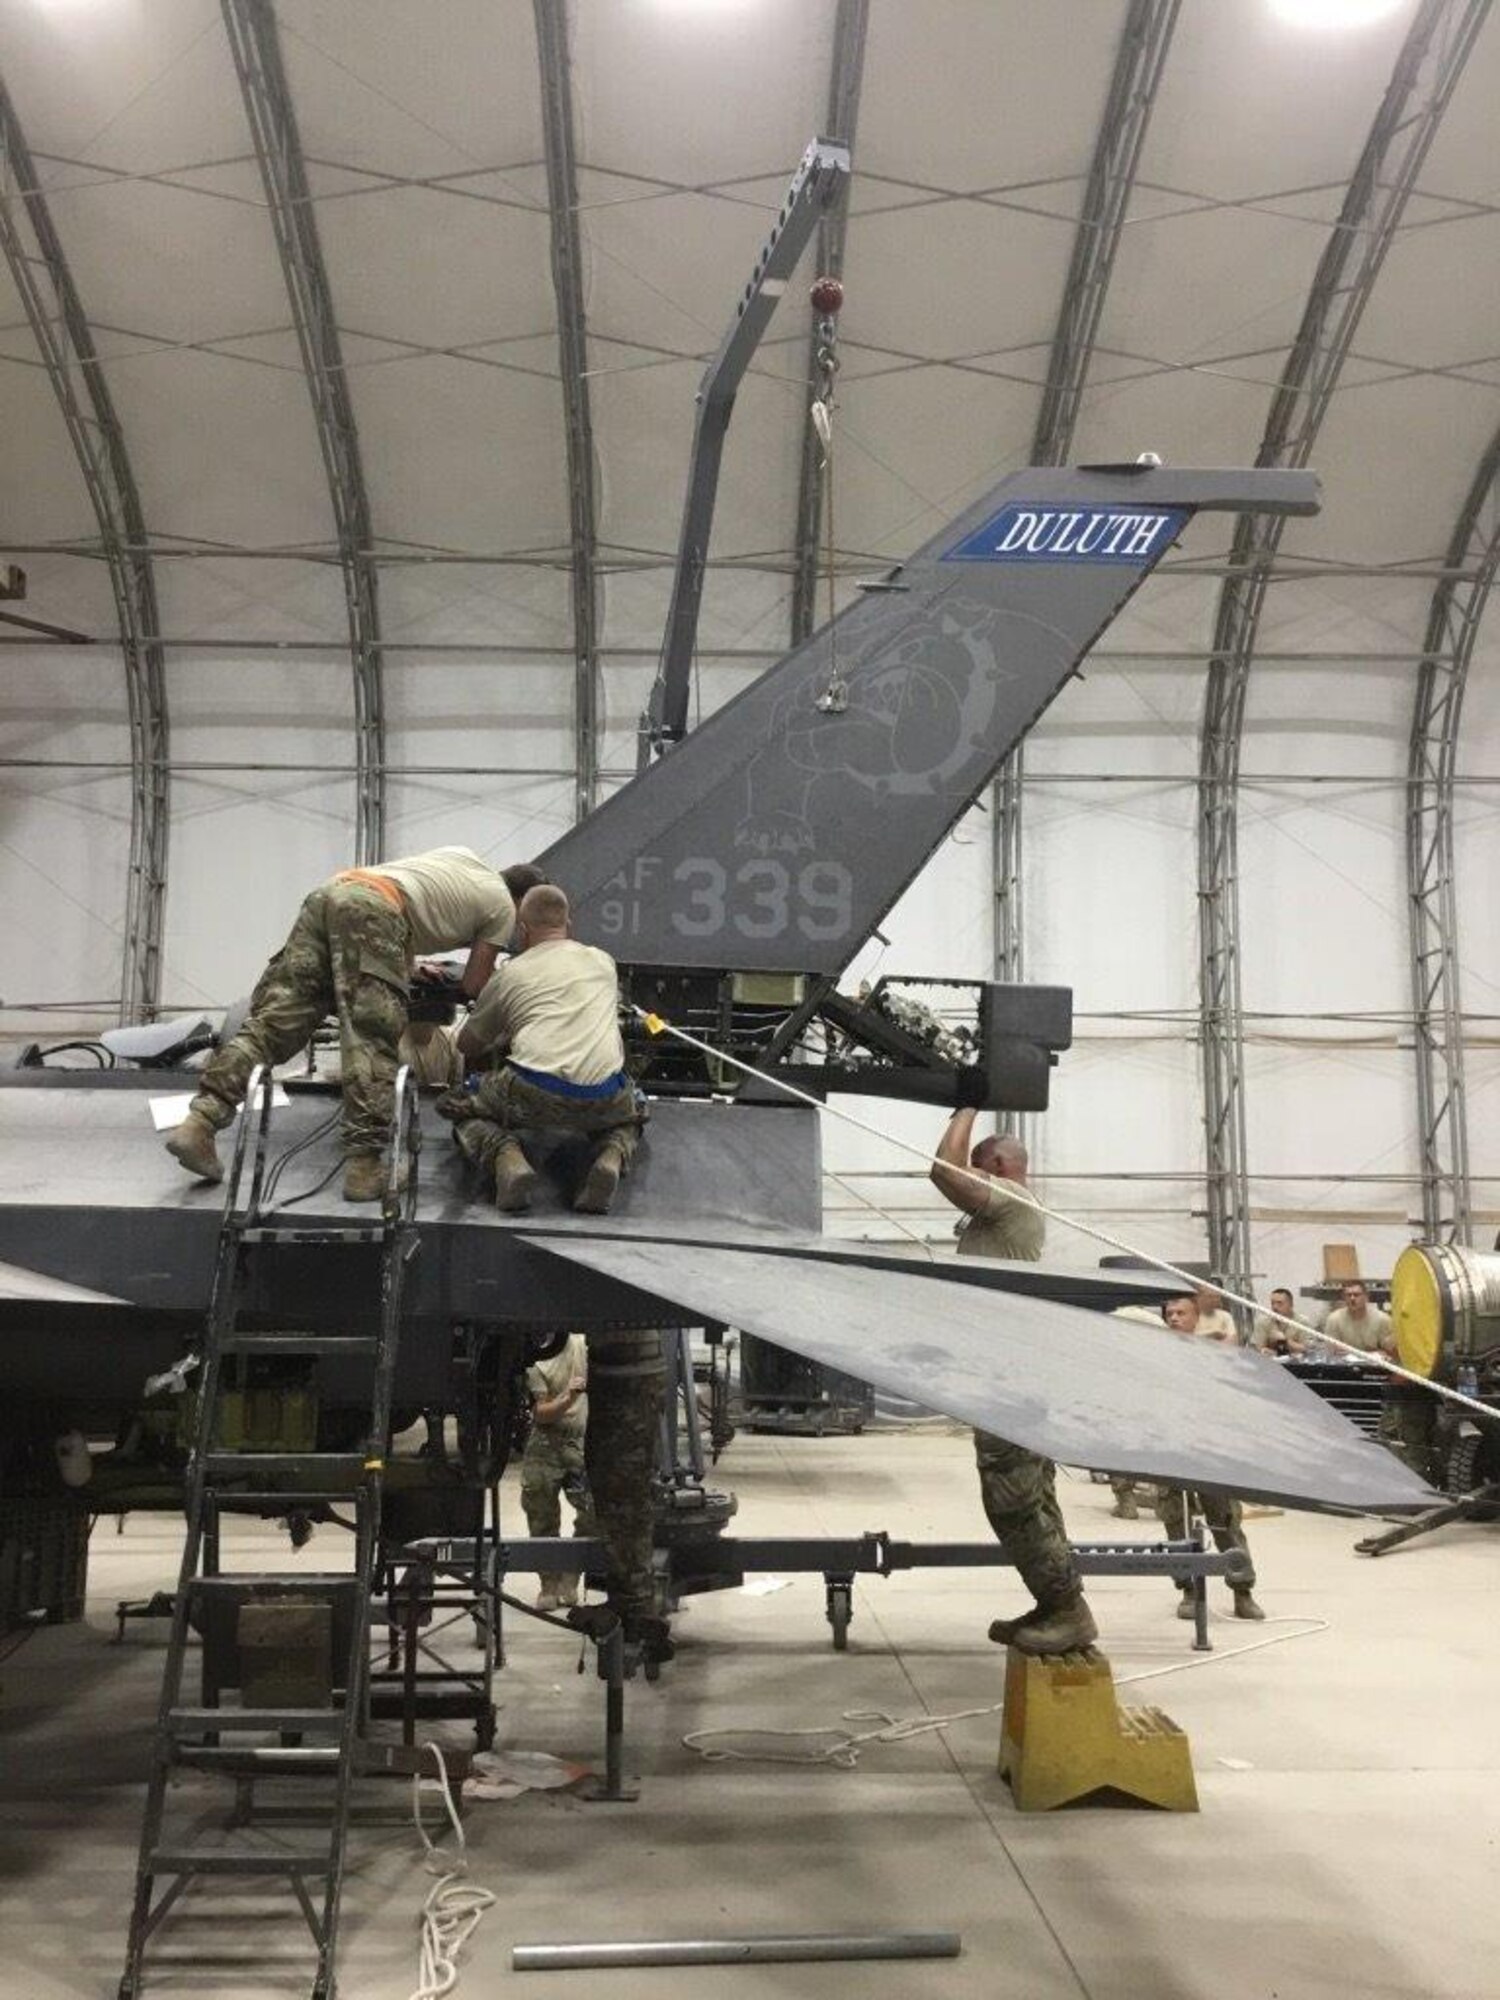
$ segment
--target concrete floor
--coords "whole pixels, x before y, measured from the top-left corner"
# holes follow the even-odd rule
[[[999,1700],[1002,1658],[982,1637],[987,1619],[1019,1597],[1006,1573],[913,1574],[860,1587],[849,1653],[830,1652],[820,1580],[799,1579],[770,1595],[699,1598],[681,1620],[679,1657],[657,1686],[630,1689],[630,1763],[646,1780],[638,1805],[597,1808],[560,1793],[470,1808],[473,1878],[499,1895],[468,1953],[461,1994],[494,1992],[516,1941],[936,1927],[961,1931],[964,1955],[952,1963],[716,1969],[707,1991],[827,2000],[859,1988],[895,2000],[1208,2000],[1490,2000],[1495,1991],[1492,1908],[1500,1824],[1500,1715],[1494,1582],[1500,1527],[1462,1527],[1375,1563],[1350,1554],[1356,1524],[1289,1515],[1249,1523],[1271,1615],[1327,1617],[1333,1628],[1230,1661],[1230,1648],[1298,1626],[1214,1624],[1218,1655],[1143,1688],[1189,1731],[1203,1806],[1199,1817],[1092,1808],[1019,1816],[994,1769],[998,1719],[990,1715],[865,1752],[856,1770],[703,1763],[680,1744],[694,1728],[834,1725],[847,1710],[940,1714]],[[115,1992],[160,1656],[159,1628],[135,1626],[122,1648],[109,1644],[113,1600],[170,1582],[178,1531],[168,1518],[132,1516],[119,1539],[104,1522],[93,1545],[89,1623],[43,1631],[0,1671],[0,1996],[79,2000]],[[983,1530],[966,1439],[934,1433],[823,1441],[740,1437],[720,1470],[741,1498],[741,1530],[973,1538]],[[301,1926],[254,1921],[275,1891],[197,1889],[164,1931],[149,1992],[231,2000],[307,1992]],[[344,1921],[343,2000],[405,2000],[415,1982],[416,1908],[426,1889],[409,1824],[356,1832]],[[564,1635],[517,1621],[502,1691],[501,1743],[591,1760],[599,1747],[601,1692]],[[1091,1595],[1118,1676],[1194,1661],[1167,1583],[1099,1581]],[[532,2000],[590,1992],[630,2000],[705,1989],[689,1971],[531,1975]],[[1079,1539],[1109,1534],[1109,1489],[1065,1478],[1064,1504]],[[273,1533],[247,1528],[238,1557],[283,1562]],[[318,1537],[303,1560],[326,1567]]]

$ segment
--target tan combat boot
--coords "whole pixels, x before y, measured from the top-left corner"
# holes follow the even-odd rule
[[[573,1203],[574,1212],[601,1215],[609,1213],[619,1184],[624,1162],[623,1151],[616,1142],[606,1139],[600,1145]]]
[[[535,1609],[545,1612],[555,1612],[559,1607],[560,1598],[559,1587],[563,1579],[554,1574],[544,1573],[539,1578],[540,1587],[535,1602]]]
[[[1233,1587],[1234,1613],[1235,1618],[1256,1621],[1265,1621],[1266,1614],[1255,1598],[1251,1586],[1235,1586]]]
[[[1013,1634],[1009,1643],[1022,1652],[1043,1656],[1053,1656],[1086,1650],[1093,1645],[1098,1635],[1096,1624],[1081,1590],[1049,1609],[1042,1609],[1032,1618],[1021,1623]]]
[[[191,1112],[165,1141],[166,1149],[189,1172],[199,1179],[214,1183],[223,1179],[223,1168],[217,1152],[215,1128],[200,1114]]]
[[[565,1610],[576,1606],[579,1600],[579,1580],[576,1574],[570,1572],[557,1575],[554,1580],[555,1584],[558,1607]]]
[[[496,1206],[499,1212],[508,1214],[523,1213],[530,1209],[538,1178],[518,1143],[508,1139],[498,1151],[494,1163]]]
[[[1040,1606],[1034,1604],[1024,1613],[1010,1619],[996,1619],[989,1626],[987,1636],[992,1643],[1009,1646],[1017,1632],[1022,1626],[1043,1616]]]

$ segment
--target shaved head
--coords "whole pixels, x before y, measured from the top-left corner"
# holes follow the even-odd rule
[[[517,914],[519,920],[532,936],[565,931],[569,923],[570,909],[567,897],[563,890],[553,884],[540,884],[529,888],[522,898]]]
[[[970,1163],[976,1169],[994,1176],[1024,1182],[1028,1165],[1028,1152],[1023,1142],[1012,1135],[999,1135],[981,1140],[972,1150]]]

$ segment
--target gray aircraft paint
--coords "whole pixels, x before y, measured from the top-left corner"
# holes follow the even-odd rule
[[[1007,479],[800,648],[796,649],[539,858],[573,898],[577,931],[627,964],[834,973],[846,965],[1015,745],[1065,685],[1092,644],[1199,509],[1315,513],[1319,488],[1312,474],[1272,470],[1185,470],[1131,467],[1031,469]],[[817,706],[836,673],[848,690],[843,709],[826,713]]]
[[[549,1237],[537,1245],[552,1255],[750,1332],[1068,1464],[1311,1507],[1404,1508],[1431,1502],[1422,1480],[1275,1364],[1258,1354],[1037,1298],[963,1285],[942,1274],[836,1265],[793,1255],[766,1258],[750,1247]]]

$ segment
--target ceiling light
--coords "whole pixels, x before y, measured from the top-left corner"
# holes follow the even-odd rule
[[[1396,11],[1404,0],[1269,0],[1271,10],[1278,18],[1296,27],[1327,31],[1354,30],[1366,27]]]

